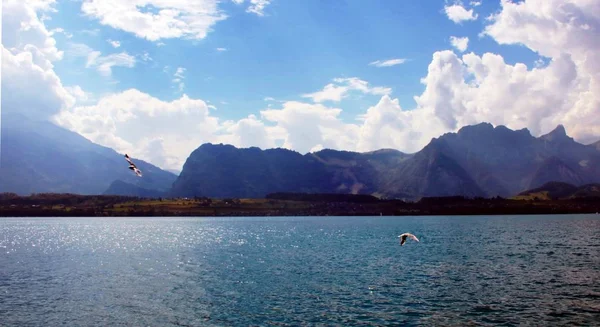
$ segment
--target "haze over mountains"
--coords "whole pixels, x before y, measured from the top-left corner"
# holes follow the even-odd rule
[[[93,143],[82,136],[46,121],[35,121],[18,114],[8,114],[2,113],[0,172],[0,192],[14,192],[18,194],[43,193],[47,192],[89,194],[102,194],[116,179],[143,188],[158,191],[167,191],[176,178],[175,174],[163,170],[149,163],[133,158],[134,161],[144,174],[143,178],[138,178],[127,167],[128,165],[123,156],[112,149]]]
[[[305,154],[285,149],[236,148],[230,145],[203,144],[190,154],[179,176],[140,160],[134,159],[145,175],[139,179],[129,171],[122,155],[113,150],[93,143],[79,135],[47,122],[35,122],[16,115],[2,115],[2,153],[0,171],[0,192],[12,192],[23,194],[46,192],[67,192],[85,194],[111,194],[155,197],[162,196],[261,197],[276,192],[336,193],[371,194],[387,198],[417,199],[426,196],[450,196],[454,195],[491,197],[496,196],[509,197],[552,181],[569,183],[577,186],[600,181],[600,150],[597,144],[583,145],[571,139],[561,125],[548,134],[535,138],[526,129],[514,131],[502,126],[495,127],[487,123],[463,127],[456,133],[448,133],[434,139],[420,151],[409,155],[389,148],[367,153],[327,150]]]

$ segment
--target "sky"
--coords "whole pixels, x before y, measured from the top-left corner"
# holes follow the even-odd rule
[[[365,152],[389,147],[410,153],[418,151],[433,138],[465,126],[485,122],[517,129],[527,128],[535,137],[549,132],[561,123],[578,142],[591,143],[600,139],[600,0],[482,0],[478,1],[306,0],[4,0],[2,10],[2,112],[17,112],[63,126],[97,143],[150,162],[164,169],[179,171],[191,152],[204,143],[226,143],[240,147],[287,148],[304,153],[326,148]]]

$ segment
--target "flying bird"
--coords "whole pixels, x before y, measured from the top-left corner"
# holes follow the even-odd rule
[[[137,176],[141,177],[142,175],[141,171],[139,170],[135,164],[131,161],[130,157],[126,154],[125,153],[125,158],[129,164],[129,166],[128,168],[133,171],[134,171]]]
[[[407,238],[410,238],[418,242],[419,242],[418,238],[414,235],[410,233],[404,233],[398,236],[400,239],[400,244],[401,246],[405,243]]]

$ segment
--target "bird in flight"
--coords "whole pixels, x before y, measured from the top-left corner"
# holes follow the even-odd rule
[[[125,158],[129,164],[129,169],[135,172],[136,175],[140,177],[142,176],[141,170],[139,170],[135,164],[131,161],[130,157],[126,154],[125,153]]]
[[[410,233],[404,233],[398,236],[400,239],[400,244],[401,246],[405,243],[407,238],[410,238],[418,242],[419,242],[418,238],[414,235]]]

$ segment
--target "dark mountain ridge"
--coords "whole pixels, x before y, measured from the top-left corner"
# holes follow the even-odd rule
[[[516,196],[517,199],[532,199],[536,198],[542,200],[556,200],[567,199],[590,198],[600,198],[600,183],[595,183],[578,186],[562,182],[549,182],[537,188],[525,191]]]
[[[595,145],[585,145],[578,143],[568,136],[562,124],[551,132],[536,138],[526,129],[512,130],[504,126],[494,126],[488,123],[462,127],[457,133],[447,133],[433,140],[420,151],[413,154],[407,154],[391,149],[362,153],[327,149],[303,155],[297,152],[280,148],[264,150],[257,148],[239,149],[230,145],[203,144],[190,155],[172,188],[171,195],[178,196],[239,197],[263,197],[267,194],[280,192],[367,194],[388,198],[415,199],[423,197],[447,196],[490,197],[499,196],[508,197],[551,181],[559,181],[578,185],[600,182],[600,152]]]
[[[111,194],[145,196],[195,196],[248,198],[265,196],[272,193],[312,193],[365,194],[385,198],[414,199],[443,196],[492,197],[496,196],[509,197],[552,181],[564,182],[577,186],[600,182],[600,141],[586,146],[568,136],[562,124],[551,132],[536,138],[526,129],[516,130],[484,123],[464,127],[455,133],[448,133],[433,139],[419,152],[408,154],[390,148],[362,153],[327,149],[305,154],[281,148],[263,150],[253,147],[240,149],[230,145],[205,143],[192,152],[178,176],[138,159],[133,159],[145,175],[140,179],[129,171],[122,155],[109,148],[93,143],[80,135],[45,121],[33,121],[17,114],[2,114],[0,173],[0,192],[13,192],[23,194],[50,192],[88,194]]]

